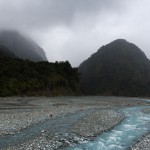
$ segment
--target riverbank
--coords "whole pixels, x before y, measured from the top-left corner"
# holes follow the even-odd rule
[[[45,129],[40,128],[37,134],[25,139],[21,139],[14,147],[13,142],[9,145],[10,149],[21,149],[19,150],[28,149],[43,149],[47,150],[54,149],[61,149],[67,146],[71,145],[75,143],[79,143],[87,140],[91,140],[91,138],[101,133],[110,129],[119,123],[123,119],[123,115],[120,112],[116,111],[118,108],[144,105],[149,105],[149,103],[132,98],[108,97],[61,97],[57,98],[37,97],[24,97],[26,98],[18,97],[11,98],[1,98],[0,113],[1,120],[0,121],[0,129],[1,137],[6,136],[9,134],[14,134],[15,137],[17,134],[23,132],[25,128],[32,128],[34,124],[38,126],[42,124],[48,120],[50,122],[54,122],[49,128]]]
[[[136,142],[136,144],[130,149],[133,150],[149,150],[150,148],[150,132],[144,136]],[[147,114],[150,114],[150,108],[146,108],[141,111]],[[149,121],[149,125],[150,127],[150,123]]]
[[[132,150],[149,150],[150,148],[150,133],[149,133],[146,135],[137,142],[131,149]]]

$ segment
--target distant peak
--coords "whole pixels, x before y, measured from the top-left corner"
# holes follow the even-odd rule
[[[0,44],[5,46],[18,57],[22,59],[27,59],[33,61],[47,61],[47,59],[44,50],[37,44],[31,39],[25,35],[19,32],[19,31],[8,29],[9,30],[2,29],[4,30],[0,30]]]
[[[113,41],[122,41],[127,42],[127,40],[125,39],[117,39]]]
[[[117,39],[111,42],[112,43],[131,43],[129,42],[125,39]]]
[[[125,39],[117,39],[115,40],[104,46],[104,47],[107,46],[111,47],[112,49],[112,46],[115,47],[117,46],[120,50],[122,46],[123,49],[123,46],[125,50],[125,46],[127,50],[128,48],[126,47],[131,47],[129,48],[134,47],[138,47],[136,45],[131,42],[130,42]]]

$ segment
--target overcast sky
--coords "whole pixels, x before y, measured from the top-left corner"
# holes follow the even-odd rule
[[[146,54],[149,59],[150,57],[150,0],[0,0],[0,28],[5,28],[16,29],[24,32],[30,36],[34,40],[45,50],[47,57],[49,61],[60,61],[69,60],[72,66],[78,66],[81,62],[89,57],[92,53],[96,52],[98,48],[116,39],[121,38],[125,39],[135,44],[141,48]]]

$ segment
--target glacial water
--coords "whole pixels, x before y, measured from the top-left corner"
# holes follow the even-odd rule
[[[122,111],[126,116],[123,122],[117,126],[110,131],[102,133],[102,134],[93,141],[86,141],[83,143],[75,145],[71,147],[67,148],[67,150],[123,150],[129,148],[136,140],[140,138],[149,131],[150,131],[150,114],[146,114],[141,111],[143,109],[147,107],[135,107],[133,108],[126,108],[122,110]]]

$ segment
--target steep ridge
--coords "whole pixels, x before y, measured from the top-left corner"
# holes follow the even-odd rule
[[[85,94],[90,95],[111,95],[134,96],[150,96],[150,62],[149,60],[141,50],[135,45],[123,39],[119,39],[112,42],[111,43],[101,47],[100,49],[89,58],[82,63],[79,67],[79,71],[81,75],[80,78],[80,84],[81,88]]]
[[[0,33],[0,45],[2,45],[6,47],[13,53],[18,57],[22,59],[26,59],[37,62],[38,61],[47,61],[47,59],[44,50],[33,41],[31,39],[24,36],[19,33],[19,32],[11,30],[1,30]]]

